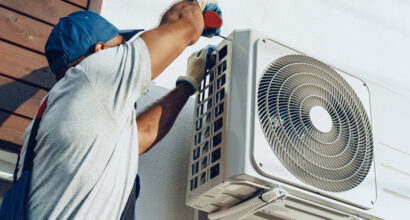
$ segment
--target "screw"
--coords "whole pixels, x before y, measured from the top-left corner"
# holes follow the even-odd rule
[[[266,40],[265,39],[261,40],[264,42],[262,43],[266,43]]]
[[[258,166],[263,167],[263,164],[261,163],[258,164],[260,165]]]
[[[374,201],[371,201],[371,204],[374,205]]]

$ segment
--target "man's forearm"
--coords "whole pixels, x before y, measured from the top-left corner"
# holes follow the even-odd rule
[[[168,132],[171,128],[180,112],[183,107],[186,103],[191,94],[192,90],[188,85],[184,83],[180,83],[176,88],[169,93],[158,102],[153,105],[140,115],[138,116],[137,121],[138,129],[138,133],[139,155],[147,151],[154,145],[160,141]]]

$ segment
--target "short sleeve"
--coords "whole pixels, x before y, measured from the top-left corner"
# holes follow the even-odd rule
[[[93,88],[96,96],[120,122],[125,120],[131,112],[135,102],[142,95],[148,92],[151,81],[151,65],[148,48],[143,40],[138,37],[131,41],[119,46],[101,51],[90,56],[83,60],[77,67],[83,68],[88,80]]]

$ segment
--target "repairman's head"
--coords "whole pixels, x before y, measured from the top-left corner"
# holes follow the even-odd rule
[[[141,30],[125,30],[121,31],[97,13],[90,11],[78,11],[60,19],[58,23],[53,29],[47,41],[45,48],[45,54],[51,69],[56,76],[58,80],[63,77],[65,73],[70,67],[74,66],[90,55],[96,52],[123,44]]]

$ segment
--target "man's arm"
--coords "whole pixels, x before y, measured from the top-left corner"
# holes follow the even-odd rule
[[[201,10],[195,1],[187,1],[185,0],[174,5],[165,13],[158,27],[143,33],[140,37],[143,39],[147,46],[149,51],[151,62],[151,79],[155,79],[168,65],[176,59],[179,54],[188,46],[196,42],[199,38],[204,28],[204,23]]]
[[[150,149],[150,147],[154,145],[162,139],[168,132],[170,130],[182,108],[185,104],[192,93],[192,88],[185,83],[181,83],[166,96],[159,101],[144,112],[137,118],[138,131],[138,135],[139,155],[140,155]]]

